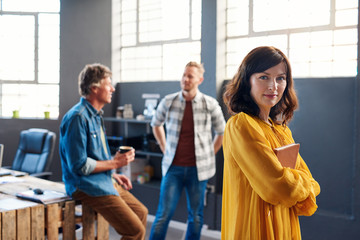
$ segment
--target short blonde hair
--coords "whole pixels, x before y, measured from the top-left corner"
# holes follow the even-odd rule
[[[198,70],[201,76],[203,76],[203,75],[205,71],[205,70],[203,66],[203,64],[198,63],[194,61],[191,61],[187,63],[185,67],[185,68],[188,67],[196,67]]]

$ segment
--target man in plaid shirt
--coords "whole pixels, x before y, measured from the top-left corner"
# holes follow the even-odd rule
[[[149,239],[165,239],[166,234],[169,222],[172,217],[181,194],[184,187],[185,189],[187,198],[188,218],[188,223],[186,239],[200,239],[200,235],[203,221],[204,196],[208,179],[214,176],[216,170],[215,165],[215,154],[221,147],[225,125],[225,121],[220,107],[218,103],[215,99],[200,92],[198,87],[203,81],[204,68],[201,64],[194,62],[189,62],[186,66],[180,83],[182,91],[167,95],[159,104],[151,123],[154,135],[164,155],[162,162],[162,178],[159,203],[158,208]],[[216,133],[213,139],[212,129]],[[165,135],[164,122],[166,127],[166,133]]]

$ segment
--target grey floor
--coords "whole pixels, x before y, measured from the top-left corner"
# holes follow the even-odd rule
[[[166,238],[168,240],[180,240],[185,239],[186,225],[187,224],[175,221],[171,221],[169,225],[169,227]],[[204,226],[202,232],[201,240],[220,240],[221,238],[220,231],[216,231],[210,230],[207,229],[207,226]],[[152,223],[154,219],[154,216],[150,215],[148,215],[148,219],[147,226],[146,235],[145,239],[148,240],[151,228]],[[112,227],[110,225],[110,229],[109,236],[110,234],[109,240],[116,240],[120,239],[120,237]]]

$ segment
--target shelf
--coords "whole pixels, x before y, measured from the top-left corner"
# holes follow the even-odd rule
[[[133,119],[128,119],[112,117],[104,117],[104,121],[108,122],[112,122],[123,123],[125,127],[125,138],[128,138],[129,135],[128,130],[128,124],[145,124],[146,126],[146,132],[148,135],[151,131],[150,125],[151,121],[150,119],[141,120]]]
[[[146,156],[161,157],[163,157],[163,154],[161,153],[151,152],[140,150],[139,150],[135,152],[136,154]]]
[[[118,122],[129,123],[134,123],[145,124],[149,124],[151,123],[151,119],[140,120],[134,119],[114,118],[116,117],[104,117],[104,121]]]

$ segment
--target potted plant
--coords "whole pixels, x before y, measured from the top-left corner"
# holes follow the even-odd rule
[[[19,111],[21,110],[16,110],[18,109],[14,110],[13,109],[13,113],[12,118],[19,118]]]
[[[50,119],[50,106],[51,105],[47,104],[44,112],[44,118],[46,119]]]

